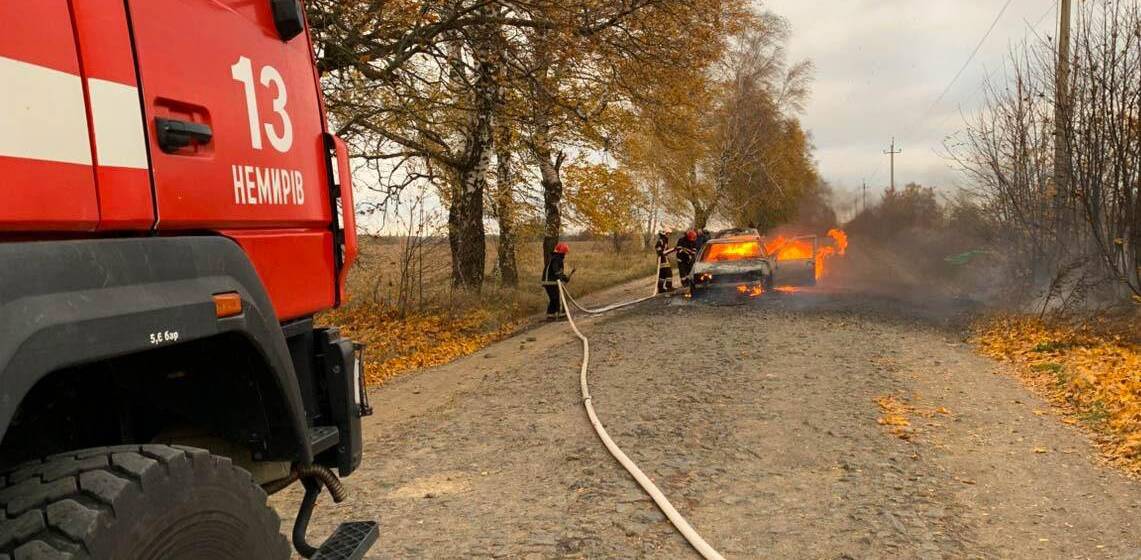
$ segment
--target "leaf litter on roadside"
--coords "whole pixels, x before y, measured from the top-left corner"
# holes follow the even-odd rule
[[[1135,474],[1141,474],[1141,350],[1135,321],[1122,324],[1074,325],[1051,322],[1032,317],[1003,315],[989,318],[975,325],[973,340],[985,355],[1014,364],[1019,378],[1027,385],[1062,409],[1067,415],[1061,422],[1072,425],[1081,424],[1094,432],[1099,447],[1110,460]]]
[[[325,319],[340,326],[345,333],[366,344],[365,375],[368,386],[379,385],[395,376],[410,370],[446,364],[456,359],[476,352],[492,343],[512,335],[523,324],[523,320],[497,316],[482,308],[454,310],[426,310],[400,318],[394,309],[381,305],[362,304],[338,310]]]

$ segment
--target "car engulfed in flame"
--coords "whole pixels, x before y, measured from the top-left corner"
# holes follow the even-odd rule
[[[792,237],[781,235],[765,241],[764,246],[765,252],[773,257],[776,268],[784,282],[790,281],[809,286],[814,285],[826,276],[826,264],[833,256],[844,256],[848,245],[848,235],[842,230],[833,228],[822,238],[816,235],[804,235]]]
[[[773,287],[775,269],[773,259],[765,250],[762,240],[759,235],[743,235],[709,240],[701,249],[689,280],[690,294],[695,298],[714,292],[725,295],[741,297],[757,297]]]

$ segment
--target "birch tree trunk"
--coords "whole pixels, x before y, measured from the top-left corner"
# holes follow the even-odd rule
[[[561,215],[560,206],[563,196],[563,185],[560,175],[560,171],[563,161],[563,153],[555,154],[550,144],[549,138],[544,132],[536,136],[534,152],[540,172],[540,183],[542,188],[544,204],[544,227],[543,240],[544,263],[545,265],[559,240],[561,233]]]
[[[508,48],[508,43],[502,29],[496,29],[495,37],[497,54],[499,87],[496,91],[495,104],[495,116],[496,190],[494,197],[495,211],[499,233],[499,242],[497,254],[497,265],[500,272],[501,283],[505,286],[514,287],[518,285],[518,275],[515,226],[516,217],[515,178],[512,168],[512,151],[516,146],[513,122],[508,111],[507,91],[505,85],[510,82],[507,76],[508,64],[505,58]]]
[[[496,143],[497,172],[495,201],[499,232],[499,241],[497,261],[502,283],[506,286],[514,287],[518,285],[518,274],[516,254],[515,218],[514,179],[511,169],[511,155],[510,130],[503,131],[502,127]]]
[[[492,126],[498,88],[496,81],[497,73],[493,54],[493,30],[488,25],[473,34],[471,47],[474,66],[472,109],[464,136],[463,149],[456,175],[456,183],[452,190],[452,199],[449,208],[449,240],[452,256],[453,285],[478,291],[482,286],[486,256],[484,221],[484,195],[493,147]]]
[[[529,141],[529,146],[540,172],[540,184],[543,194],[544,211],[543,248],[543,261],[545,267],[561,235],[561,217],[560,206],[563,196],[563,186],[560,175],[564,154],[555,150],[553,136],[555,132],[552,120],[557,111],[552,95],[557,89],[558,79],[552,75],[551,54],[547,49],[548,33],[540,30],[535,36],[534,67],[532,74],[530,108],[532,123]]]

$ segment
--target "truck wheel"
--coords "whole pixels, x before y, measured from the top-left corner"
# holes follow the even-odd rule
[[[196,448],[160,445],[130,445],[89,449],[49,457],[0,474],[0,560],[96,560],[109,559],[156,560],[226,559],[243,560],[277,560],[290,558],[290,547],[279,531],[280,519],[268,505],[266,493],[254,483],[249,473],[232,465],[230,460]]]

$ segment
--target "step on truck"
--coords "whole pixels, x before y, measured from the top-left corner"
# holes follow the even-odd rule
[[[350,168],[345,144],[329,132],[302,6],[298,0],[0,0],[0,560],[73,559],[171,560],[290,558],[290,545],[266,496],[296,483],[305,489],[292,534],[293,547],[304,558],[359,559],[378,536],[373,521],[343,523],[321,546],[306,542],[306,529],[322,489],[339,501],[346,493],[338,480],[357,469],[362,457],[361,416],[370,413],[360,371],[361,348],[334,329],[315,326],[313,316],[342,302],[347,272],[356,255]]]

